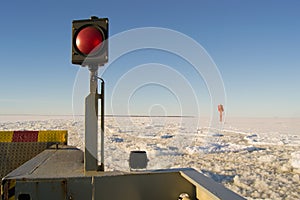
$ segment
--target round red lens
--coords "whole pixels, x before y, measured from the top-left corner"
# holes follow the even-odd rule
[[[77,34],[76,41],[76,45],[79,51],[82,53],[87,55],[88,54],[97,52],[100,48],[103,41],[103,37],[101,31],[96,28],[92,26],[88,26],[80,30],[81,31]]]

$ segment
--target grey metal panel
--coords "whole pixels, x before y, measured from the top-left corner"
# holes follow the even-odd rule
[[[76,178],[69,178],[67,181],[67,191],[68,199],[77,200],[92,199],[92,178],[90,177],[78,177]]]
[[[178,173],[158,173],[136,174],[117,176],[99,177],[95,177],[95,199],[114,199],[147,200],[160,199],[169,200],[178,199],[179,195],[184,192],[190,195],[191,199],[195,199],[196,189],[194,185],[193,185],[185,179]]]
[[[45,180],[25,181],[18,181],[16,186],[15,193],[15,198],[18,199],[19,195],[29,195],[31,200],[51,200],[55,199],[60,200],[66,200],[67,198],[67,192],[66,194],[67,188],[67,184],[66,180],[62,179],[57,179],[53,180]]]
[[[226,188],[222,185],[216,182],[200,173],[193,169],[189,169],[191,170],[185,170],[181,172],[182,176],[199,188],[198,192],[201,192],[201,188],[203,193],[207,191],[213,195],[215,196],[215,197],[211,199],[216,199],[216,197],[223,200],[244,200],[246,199],[242,197],[230,190]],[[197,194],[197,196],[201,196],[202,194]],[[204,193],[203,196],[208,196]]]
[[[28,194],[32,200],[41,199],[45,200],[52,199],[62,200],[69,199],[101,199],[148,200],[159,199],[170,200],[177,199],[181,193],[187,193],[193,199],[195,199],[196,191],[195,186],[182,177],[179,172],[173,173],[153,173],[141,174],[119,175],[114,175],[104,173],[103,176],[87,177],[73,177],[62,179],[56,178],[34,179],[21,179],[17,180],[15,194],[16,198],[21,194]]]
[[[56,151],[48,158],[46,162],[45,162],[37,168],[31,176],[31,178],[48,177],[60,178],[62,177],[66,178],[69,177],[84,176],[83,171],[83,152],[75,148],[66,148],[64,149],[52,150]],[[49,151],[51,150],[46,150]]]
[[[59,145],[57,150],[56,148],[48,149],[44,151],[7,175],[5,178],[16,179],[30,179],[53,178],[61,178],[84,177],[101,176],[122,175],[126,173],[117,171],[111,172],[93,172],[95,171],[87,172],[84,171],[83,156],[83,152],[75,147],[67,146],[61,146]]]
[[[59,146],[59,149],[48,149],[44,151],[18,168],[7,175],[6,178],[15,178],[13,179],[22,178],[32,179],[35,178],[59,178],[84,176],[83,169],[83,152],[76,148],[68,146]]]

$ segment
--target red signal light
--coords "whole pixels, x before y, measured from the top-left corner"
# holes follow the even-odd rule
[[[108,18],[98,18],[92,15],[91,19],[75,20],[72,23],[72,63],[77,64],[83,66],[102,66],[108,62],[108,22],[109,24]]]
[[[102,32],[100,30],[93,26],[89,26],[85,27],[79,31],[76,37],[76,46],[79,51],[84,55],[93,54],[97,53],[101,48],[101,45],[104,39],[103,36]]]

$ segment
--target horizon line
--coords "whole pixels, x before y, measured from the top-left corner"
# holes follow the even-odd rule
[[[115,114],[117,115],[110,114],[106,114],[105,117],[183,117],[190,118],[194,118],[197,116],[185,115],[164,115],[166,116],[160,115],[131,115]],[[72,114],[0,114],[0,116],[86,116],[83,114],[76,115]],[[99,116],[100,118],[100,115]]]

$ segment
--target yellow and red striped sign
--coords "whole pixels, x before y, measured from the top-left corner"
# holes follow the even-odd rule
[[[67,143],[67,130],[46,130],[42,131],[0,131],[0,142],[54,142]]]
[[[1,131],[0,134],[0,142],[12,142],[12,138],[13,138],[14,131]]]

